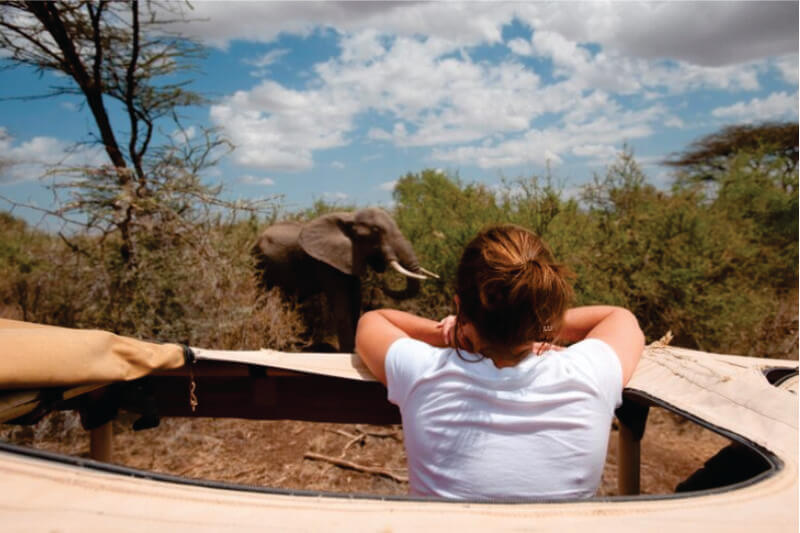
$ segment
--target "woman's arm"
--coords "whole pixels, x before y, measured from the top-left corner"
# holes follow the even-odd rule
[[[389,348],[393,342],[400,338],[409,337],[425,342],[433,346],[442,347],[446,346],[440,323],[405,312],[389,309],[381,309],[365,313],[359,320],[356,333],[356,351],[372,373],[381,383],[386,384],[385,365],[385,359]]]
[[[570,342],[578,341],[587,338],[596,338],[604,341],[615,351],[621,363],[623,375],[623,385],[627,384],[632,376],[641,356],[644,346],[644,336],[634,315],[625,308],[611,306],[587,306],[568,310],[557,338]]]

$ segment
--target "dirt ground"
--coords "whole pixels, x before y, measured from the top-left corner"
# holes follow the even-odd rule
[[[135,468],[186,477],[259,486],[385,495],[402,495],[407,493],[405,454],[401,426],[376,426],[285,421],[258,421],[231,419],[163,419],[157,428],[135,432],[130,428],[135,417],[124,413],[114,422],[113,463]],[[642,492],[648,494],[665,494],[674,492],[675,487],[730,441],[676,415],[656,408],[651,410],[642,446]],[[89,454],[89,435],[80,426],[78,416],[70,411],[50,415],[34,426],[0,426],[0,439],[45,450],[85,457]],[[616,495],[616,463],[617,431],[612,428],[606,465],[598,496]],[[338,459],[348,462],[360,469],[334,464]],[[314,454],[325,456],[325,460],[314,458]]]

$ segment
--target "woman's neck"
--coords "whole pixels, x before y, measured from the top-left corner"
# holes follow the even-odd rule
[[[525,343],[525,344],[512,348],[501,348],[497,350],[486,349],[482,354],[486,357],[492,360],[496,368],[504,368],[516,366],[520,362],[529,354],[530,354],[532,345],[531,343]]]

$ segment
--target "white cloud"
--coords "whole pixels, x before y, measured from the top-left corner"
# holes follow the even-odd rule
[[[16,142],[4,127],[0,127],[0,157],[5,165],[0,165],[0,183],[11,183],[35,180],[45,175],[47,171],[57,166],[70,167],[76,167],[86,165],[95,166],[107,162],[105,153],[97,147],[76,147],[69,143],[55,138],[43,136],[37,136],[22,142]]]
[[[783,56],[775,61],[775,66],[779,71],[783,79],[787,84],[798,85],[798,54],[789,54],[791,55]]]
[[[279,59],[289,53],[289,49],[274,49],[254,59],[245,59],[244,62],[257,67],[266,67],[274,63]]]
[[[606,51],[613,51],[627,57],[649,59],[670,59],[700,66],[718,66],[739,64],[775,55],[796,52],[798,39],[797,6],[795,2],[582,2],[578,3],[559,3],[556,9],[550,4],[528,3],[522,4],[519,9],[520,18],[536,29],[557,32],[570,42],[597,43]]]
[[[380,128],[370,128],[367,134],[368,139],[383,141],[388,141],[392,139],[392,134]]]
[[[793,30],[772,13],[786,10],[780,6],[757,9],[749,4],[643,4],[621,3],[559,4],[557,9],[537,3],[373,3],[357,4],[329,2],[321,4],[261,3],[221,7],[215,3],[199,3],[198,15],[208,14],[215,23],[206,36],[219,47],[235,38],[269,42],[282,33],[306,35],[313,31],[335,30],[341,55],[313,66],[312,77],[305,88],[288,88],[268,79],[250,90],[235,92],[210,109],[211,121],[224,128],[237,149],[232,156],[236,163],[254,168],[290,171],[311,170],[315,151],[348,145],[360,136],[402,147],[434,147],[434,158],[477,162],[486,167],[548,161],[557,164],[565,154],[579,155],[584,145],[613,146],[623,138],[634,139],[653,133],[652,116],[630,111],[645,122],[634,124],[612,117],[619,96],[642,95],[644,101],[657,102],[666,95],[710,88],[728,91],[756,90],[767,63],[751,61],[782,50]],[[499,61],[474,61],[467,46],[502,42],[502,28],[516,17],[533,28],[531,39],[516,38],[505,44],[514,53]],[[588,123],[609,125],[601,139],[561,141],[574,126]],[[531,55],[551,60],[557,80],[546,84],[520,57]],[[390,120],[391,126],[369,126],[365,134],[356,130],[357,119],[373,111]],[[780,35],[764,36],[742,22],[762,21]],[[657,113],[664,126],[683,127],[682,120],[661,110]],[[537,137],[536,125],[556,137],[552,147]],[[792,66],[785,60],[774,64],[786,76],[792,76]],[[725,27],[711,27],[717,41],[708,41],[708,20],[716,20]],[[283,53],[275,49],[260,59],[268,65]],[[659,47],[643,44],[651,34]],[[696,51],[680,39],[707,49]],[[537,125],[538,118],[547,117],[547,126]],[[697,9],[706,17],[700,24]]]
[[[580,157],[605,158],[613,158],[620,151],[616,146],[604,144],[584,144],[582,145],[574,146],[571,150],[572,153]]]
[[[394,180],[392,181],[388,181],[380,184],[378,187],[380,190],[389,191],[394,191],[395,188],[398,182],[398,180]]]
[[[331,163],[331,167],[338,169],[343,169],[345,168],[345,164],[339,161],[334,161]]]
[[[716,108],[712,111],[712,115],[718,118],[731,119],[748,123],[789,117],[796,121],[798,113],[798,93],[791,95],[785,92],[770,93],[765,99],[754,98],[748,102],[739,102],[730,106]]]
[[[369,110],[385,113],[397,119],[390,133],[379,128],[370,129],[366,137],[375,140],[390,140],[400,146],[426,146],[475,141],[492,134],[525,131],[533,118],[554,106],[562,108],[568,105],[561,93],[539,94],[539,77],[518,63],[487,64],[474,62],[468,56],[452,57],[451,46],[442,40],[398,38],[378,56],[366,61],[357,53],[347,54],[348,62],[338,58],[314,66],[319,78],[306,90],[289,89],[273,81],[265,81],[250,91],[239,91],[211,108],[211,117],[215,124],[223,127],[237,148],[233,156],[237,163],[257,168],[289,170],[307,170],[313,166],[312,151],[344,145],[349,142],[356,116]],[[347,46],[364,41],[353,37]]]
[[[379,58],[384,55],[386,51],[380,40],[380,35],[378,31],[373,29],[366,29],[366,30],[342,36],[340,43],[342,52],[339,59],[343,62],[347,63],[354,62],[364,62]]]
[[[590,121],[579,123],[569,123],[540,130],[529,130],[525,134],[497,142],[486,142],[479,146],[462,146],[451,149],[435,149],[432,155],[434,159],[460,164],[471,164],[485,169],[529,164],[544,165],[559,165],[567,154],[571,154],[580,157],[595,157],[618,152],[621,144],[631,140],[652,135],[653,129],[649,124],[657,122],[665,111],[659,106],[637,111],[624,111],[613,105],[606,115],[593,117]]]
[[[239,183],[251,185],[272,186],[275,184],[274,180],[270,178],[266,177],[258,177],[250,175],[243,175],[238,181]]]
[[[323,198],[327,200],[335,202],[340,201],[344,201],[348,199],[349,195],[343,192],[323,192]]]
[[[530,54],[552,60],[555,75],[585,89],[599,89],[621,94],[633,94],[655,89],[665,89],[672,93],[701,88],[738,89],[753,90],[759,88],[757,64],[749,65],[705,67],[682,62],[655,61],[622,55],[613,49],[600,51],[594,54],[578,42],[570,40],[560,33],[546,30],[534,31],[530,44]]]
[[[507,45],[511,51],[518,55],[527,56],[532,54],[532,50],[531,43],[525,39],[519,38],[515,38],[507,43]]]
[[[188,128],[176,129],[171,133],[171,137],[175,142],[180,143],[188,144],[190,140],[196,137],[198,131],[195,126],[189,126]]]
[[[469,45],[484,42],[501,42],[502,26],[512,21],[515,9],[512,3],[494,3],[344,2],[196,2],[190,15],[194,20],[178,28],[185,34],[197,38],[210,45],[225,49],[232,40],[248,40],[258,42],[272,42],[281,34],[306,36],[320,28],[331,28],[342,33],[353,34],[366,30],[409,37],[416,35],[432,35],[462,45]]]
[[[195,20],[184,25],[181,30],[212,45],[224,48],[234,39],[272,43],[281,33],[306,36],[319,28],[331,28],[343,34],[355,34],[363,30],[406,37],[425,35],[451,42],[457,47],[486,43],[499,43],[502,39],[502,28],[516,18],[535,29],[556,32],[571,42],[595,43],[626,56],[650,60],[667,58],[696,65],[717,66],[737,64],[771,56],[797,52],[798,37],[797,7],[795,2],[568,2],[556,4],[531,2],[331,2],[316,3],[304,2],[197,2],[189,15]]]
[[[312,150],[336,147],[346,143],[346,135],[352,128],[352,121],[359,106],[353,95],[329,90],[294,91],[269,80],[260,84],[251,91],[239,91],[210,108],[210,117],[215,124],[224,128],[227,135],[237,148],[233,155],[234,161],[248,167],[295,171],[311,169],[313,165]]]
[[[683,128],[685,124],[682,119],[673,115],[668,117],[664,121],[664,125],[668,127],[675,128]]]

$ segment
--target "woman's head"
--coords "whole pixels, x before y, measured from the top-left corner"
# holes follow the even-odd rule
[[[458,297],[459,321],[471,323],[480,338],[483,353],[495,360],[517,359],[521,354],[512,353],[515,348],[533,341],[553,341],[572,298],[572,290],[568,282],[571,272],[565,267],[555,263],[551,253],[544,242],[533,233],[519,226],[503,225],[489,228],[478,234],[465,248],[458,267],[456,293]]]

